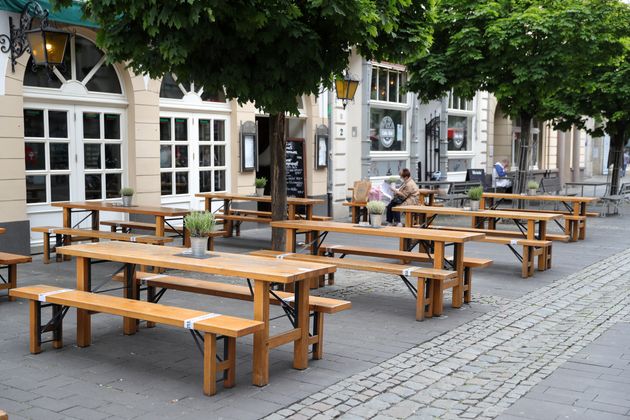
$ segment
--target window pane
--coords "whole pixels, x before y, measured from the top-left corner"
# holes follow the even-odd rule
[[[372,68],[371,90],[371,99],[376,100],[377,98],[378,88],[377,84],[378,78],[378,68]]]
[[[160,148],[160,167],[163,168],[171,168],[172,166],[171,146],[169,145],[161,145]]]
[[[399,76],[399,89],[398,87],[399,93],[399,102],[404,103],[408,102],[407,101],[407,95],[404,91],[404,85],[406,81],[405,77],[405,73],[400,73]]]
[[[184,94],[178,85],[170,74],[165,74],[162,80],[159,97],[163,98],[178,99],[183,99]]]
[[[370,129],[371,151],[399,151],[406,150],[405,112],[396,110],[382,109],[371,107],[370,112]]]
[[[118,94],[122,93],[121,87],[116,73],[112,65],[103,64],[86,85],[86,87],[89,91],[110,93],[114,93]]]
[[[449,159],[448,162],[448,172],[463,172],[470,168],[470,164],[471,160],[469,159]]]
[[[84,144],[84,165],[85,169],[101,169],[101,144]]]
[[[221,170],[217,171],[214,171],[214,191],[224,191],[225,189],[225,171]]]
[[[221,142],[225,141],[225,121],[223,120],[215,120],[214,123],[214,141],[217,142]]]
[[[104,114],[104,123],[105,139],[120,139],[120,114]]]
[[[25,137],[45,137],[44,130],[44,110],[24,109],[24,132]]]
[[[34,176],[26,176],[27,203],[46,203],[46,175],[36,175]]]
[[[388,79],[389,87],[389,101],[392,102],[397,102],[398,100],[397,96],[398,88],[398,83],[397,79],[398,75],[398,72],[394,72],[390,71],[389,73],[388,71],[389,77],[389,81]]]
[[[177,172],[176,175],[176,194],[187,194],[188,192],[188,172]]]
[[[199,188],[201,193],[202,192],[211,192],[212,190],[211,179],[212,181],[212,171],[200,171],[199,174],[200,184]]]
[[[85,196],[86,200],[100,199],[102,198],[101,189],[101,174],[85,174]]]
[[[30,57],[24,75],[23,84],[26,86],[32,86],[46,88],[52,88],[57,89],[61,87],[61,83],[57,76],[55,75],[50,76],[48,72],[44,67],[40,66],[33,68],[33,61],[32,57]],[[69,54],[64,55],[68,56]],[[65,56],[64,59],[65,62]]]
[[[372,159],[370,167],[370,174],[373,176],[397,176],[403,168],[408,167],[407,160],[376,160]]]
[[[166,173],[161,173],[161,195],[171,195],[172,193],[172,175],[171,171]]]
[[[51,202],[62,201],[70,201],[69,175],[51,175]]]
[[[212,165],[211,150],[212,146],[199,146],[199,165],[202,167],[208,167]]]
[[[470,117],[448,115],[448,128],[447,132],[448,144],[448,150],[451,151],[470,150],[470,146],[468,140],[468,134],[470,131],[470,125],[472,121]]]
[[[206,92],[206,88],[202,93],[201,97],[203,101],[220,102],[224,103],[225,101],[226,103],[226,97],[224,92],[223,89],[221,89],[217,91],[211,91],[208,93]]]
[[[225,166],[225,146],[214,146],[214,166]]]
[[[169,118],[160,118],[160,140],[165,141],[170,141],[171,139],[171,119]]]
[[[82,81],[85,77],[99,61],[103,55],[103,54],[93,43],[86,39],[76,35],[75,40],[75,50],[76,72],[77,80]]]
[[[65,170],[69,169],[68,143],[50,143],[50,170]]]
[[[179,168],[186,167],[188,167],[188,146],[181,146],[177,145],[179,146],[175,146],[175,166]]]
[[[67,111],[48,111],[49,127],[49,137],[54,138],[68,138],[67,121]]]
[[[204,119],[200,119],[199,122],[199,140],[202,141],[210,141],[211,139],[211,129],[210,120]]]
[[[175,118],[175,140],[188,140],[187,129],[187,119],[181,118]]]
[[[101,138],[100,131],[100,113],[83,113],[83,138],[97,139]]]
[[[121,148],[120,144],[105,144],[105,169],[117,169],[121,168]]]
[[[106,186],[106,198],[115,198],[120,197],[121,183],[121,174],[105,174]]]
[[[376,99],[383,101],[387,101],[387,71],[385,70],[380,69],[379,72],[379,89],[378,98]]]
[[[45,143],[40,143],[27,142],[25,145],[25,162],[26,170],[45,170]]]

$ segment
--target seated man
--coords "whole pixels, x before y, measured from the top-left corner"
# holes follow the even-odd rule
[[[493,170],[493,174],[494,186],[497,188],[501,188],[508,192],[508,188],[510,191],[512,186],[512,182],[507,176],[507,171],[509,163],[508,159],[503,159],[495,163]]]

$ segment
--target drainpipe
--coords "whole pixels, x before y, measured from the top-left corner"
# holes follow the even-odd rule
[[[369,137],[370,129],[370,109],[369,105],[371,82],[371,72],[372,68],[371,64],[368,60],[362,59],[361,92],[362,96],[361,101],[361,125],[362,129],[361,146],[361,179],[369,179],[370,175],[371,163],[370,153],[371,141]]]
[[[443,97],[441,100],[440,123],[440,127],[439,150],[440,154],[439,163],[439,170],[441,174],[440,181],[443,181],[447,179],[448,161],[448,132],[448,97]]]
[[[566,136],[564,131],[557,131],[557,149],[556,164],[561,185],[564,185],[565,179],[565,161],[564,157],[565,153],[565,148]]]
[[[578,182],[580,178],[580,130],[574,124],[573,128],[572,147],[573,150],[572,161],[573,170],[572,175],[572,182]]]
[[[327,108],[328,130],[328,145],[327,168],[327,217],[333,217],[333,184],[334,164],[333,157],[334,139],[335,133],[333,133],[333,112],[332,112],[334,101],[334,92],[330,89],[327,90]],[[315,143],[315,150],[319,146]]]

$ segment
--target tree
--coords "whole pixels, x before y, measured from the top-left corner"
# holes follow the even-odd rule
[[[270,115],[272,158],[272,219],[279,220],[286,219],[285,148],[284,128],[286,112],[297,114],[296,96],[317,94],[322,86],[330,87],[333,75],[340,75],[347,66],[350,49],[355,46],[367,57],[384,57],[417,56],[426,49],[430,39],[431,0],[316,0],[310,1],[272,0],[199,0],[177,1],[112,0],[106,1],[88,0],[84,5],[85,15],[100,25],[96,43],[107,52],[111,61],[127,62],[136,73],[158,78],[167,73],[175,73],[180,81],[190,81],[210,92],[225,88],[227,97],[235,98],[242,104],[250,101]],[[278,229],[273,229],[272,242],[275,249],[283,248],[284,238]],[[57,4],[68,6],[72,0],[56,0]]]
[[[530,128],[533,118],[546,119],[560,114],[561,110],[552,108],[558,102],[548,101],[561,86],[578,86],[581,75],[606,59],[599,47],[606,42],[597,31],[601,27],[597,24],[605,11],[604,4],[616,3],[620,0],[442,0],[434,32],[434,41],[427,55],[407,63],[410,74],[409,89],[416,92],[425,100],[441,98],[452,89],[460,96],[472,98],[477,91],[489,91],[495,96],[502,109],[512,117],[521,117],[521,142],[517,157],[518,169],[514,190],[519,193],[525,190],[531,154],[532,137]]]

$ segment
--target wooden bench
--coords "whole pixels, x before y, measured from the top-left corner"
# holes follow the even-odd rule
[[[42,285],[15,288],[10,291],[11,296],[28,299],[30,307],[30,353],[36,354],[41,352],[42,332],[53,332],[53,348],[57,349],[63,347],[62,334],[63,316],[67,308],[71,307],[88,311],[145,320],[157,323],[188,329],[203,338],[203,390],[205,395],[214,395],[216,391],[216,374],[223,372],[224,387],[229,388],[235,386],[236,347],[236,339],[262,330],[265,326],[262,322],[200,311],[106,295]],[[53,319],[42,328],[41,308],[52,305]],[[225,339],[224,359],[218,361],[217,342],[218,335]],[[89,345],[89,336],[84,344]]]
[[[230,220],[235,222],[234,227],[237,236],[240,236],[240,226],[243,222],[264,223],[271,223],[272,221],[271,211],[266,211],[232,208],[229,215],[227,215],[221,211],[214,214],[219,220]],[[325,221],[332,220],[333,217],[313,215],[311,220]],[[297,214],[296,217],[300,219],[306,219],[308,216],[301,214]]]
[[[316,255],[291,253],[268,250],[261,250],[249,253],[253,255],[274,258],[283,258],[294,260],[327,264],[332,264],[339,268],[396,275],[401,277],[416,299],[416,320],[421,321],[426,316],[441,315],[443,311],[443,291],[449,288],[454,288],[453,293],[458,293],[456,289],[461,287],[465,289],[469,285],[460,285],[455,271],[444,270],[407,265],[386,263],[364,260],[335,258]],[[415,287],[406,277],[417,277],[417,284]]]
[[[424,263],[434,261],[434,255],[423,252],[418,252],[397,250],[382,248],[364,247],[341,245],[324,245],[319,250],[318,254],[333,257],[337,254],[341,254],[341,259],[348,255],[357,255],[370,257],[396,259],[400,259],[402,264],[407,264],[412,261]],[[472,269],[489,267],[493,262],[493,260],[480,258],[464,257],[464,303],[470,303],[472,299],[471,293],[472,277]],[[334,278],[329,277],[329,285],[334,283]],[[448,262],[452,261],[452,257],[447,257]]]
[[[9,291],[17,287],[17,265],[19,264],[32,262],[32,258],[28,256],[3,252],[0,252],[0,266],[6,266],[8,271],[8,278],[6,279],[0,274],[0,290],[8,289]],[[7,300],[12,301],[16,299],[9,294]]]
[[[552,254],[552,240],[530,240],[523,238],[517,238],[512,235],[507,236],[495,235],[494,233],[506,232],[495,230],[457,227],[445,226],[430,226],[431,229],[453,230],[460,231],[480,232],[485,231],[486,235],[480,242],[500,244],[508,246],[522,263],[522,271],[521,269],[522,278],[527,278],[533,275],[536,267],[535,259],[537,258],[537,266],[539,271],[543,271],[547,269],[551,268]],[[518,254],[513,246],[522,246],[523,250],[522,254]]]
[[[510,237],[518,239],[523,239],[523,234],[519,231],[512,231],[493,229],[474,228],[470,227],[446,226],[441,226],[433,225],[428,228],[458,231],[483,233],[487,235],[493,236]],[[553,234],[547,233],[546,238],[551,241],[568,242],[570,237],[569,235],[561,234]],[[420,227],[419,225],[413,227]]]
[[[137,287],[144,284],[147,289],[147,301],[157,302],[167,289],[239,300],[253,301],[253,292],[249,287],[218,282],[168,275],[159,275],[140,271],[136,273]],[[351,308],[351,302],[348,301],[315,296],[309,296],[309,309],[313,314],[314,330],[309,342],[312,346],[313,359],[321,359],[323,356],[324,314],[334,314]],[[270,303],[287,307],[293,307],[294,294],[275,290],[270,297]],[[117,281],[124,282],[124,273],[118,273],[112,278]],[[156,293],[156,288],[164,290]]]
[[[44,237],[43,246],[44,244],[44,263],[48,264],[50,260],[51,247],[50,246],[50,235],[56,236],[56,247],[69,244],[78,241],[106,239],[116,241],[135,242],[148,244],[161,245],[173,241],[172,238],[149,235],[137,235],[129,233],[111,232],[87,229],[68,228],[47,226],[31,228],[33,232],[43,233]],[[60,255],[56,255],[56,259],[60,262]]]

